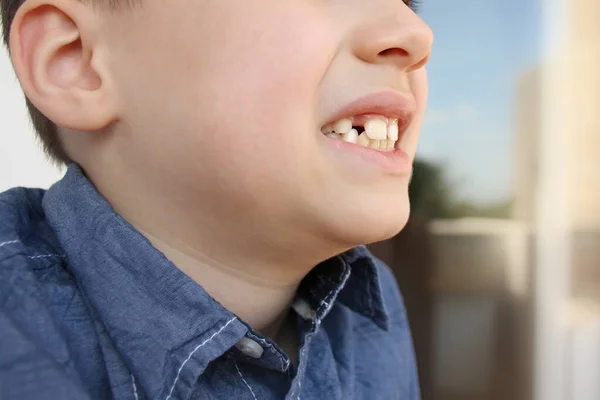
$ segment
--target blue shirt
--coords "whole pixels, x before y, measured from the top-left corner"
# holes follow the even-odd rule
[[[19,188],[0,194],[0,396],[1,400],[172,399],[211,399],[218,400],[249,399],[379,399],[417,400],[419,393],[414,353],[402,299],[391,271],[361,247],[321,263],[304,279],[298,292],[304,312],[299,312],[298,324],[301,340],[299,364],[295,367],[273,341],[259,334],[213,299],[203,288],[179,270],[110,207],[77,166],[72,165],[64,178],[48,191]],[[245,342],[259,347],[253,355],[238,344]]]

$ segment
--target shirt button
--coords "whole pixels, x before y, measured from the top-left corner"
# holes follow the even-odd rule
[[[262,346],[250,338],[244,337],[235,345],[237,349],[246,355],[253,358],[259,359],[263,356],[264,350]]]

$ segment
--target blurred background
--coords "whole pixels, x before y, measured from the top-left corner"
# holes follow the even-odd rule
[[[462,0],[424,0],[419,11],[437,35],[429,68],[430,100],[411,189],[413,213],[407,228],[397,237],[370,247],[393,268],[404,295],[416,346],[424,400],[600,400],[600,0]],[[13,186],[49,187],[63,172],[50,165],[40,151],[29,124],[22,96],[3,48],[0,55],[0,192]]]
[[[408,228],[395,238],[371,248],[392,266],[405,296],[419,362],[424,400],[516,399],[555,400],[600,400],[600,0],[464,0],[459,3],[442,0],[425,0],[420,11],[437,36],[430,64],[430,105],[422,134],[422,143],[411,189],[413,212]]]

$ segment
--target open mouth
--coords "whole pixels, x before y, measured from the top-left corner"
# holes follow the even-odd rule
[[[396,118],[391,118],[380,115],[363,115],[340,119],[331,124],[325,125],[321,130],[323,134],[330,138],[360,145],[364,147],[387,152],[394,151],[399,140],[399,120]]]

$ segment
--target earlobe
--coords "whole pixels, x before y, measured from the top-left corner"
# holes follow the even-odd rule
[[[95,131],[100,130],[111,124],[116,118],[114,94],[108,84],[108,76],[101,76],[106,71],[96,68],[98,61],[92,34],[95,27],[95,9],[82,3],[65,0],[29,0],[20,8],[11,27],[10,44],[10,52],[17,75],[27,97],[38,110],[58,125],[69,129],[83,131]]]

